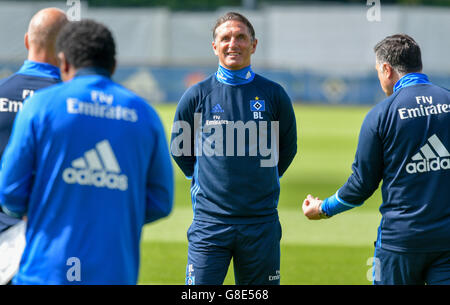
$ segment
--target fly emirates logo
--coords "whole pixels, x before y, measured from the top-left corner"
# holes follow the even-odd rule
[[[435,171],[446,170],[450,169],[450,153],[435,133],[430,137],[425,145],[421,147],[419,152],[417,153],[411,158],[413,162],[411,162],[406,165],[406,169],[407,173],[412,174],[428,172]]]
[[[134,123],[138,121],[137,111],[134,109],[119,105],[113,104],[114,96],[101,91],[92,90],[90,95],[91,99],[90,101],[84,101],[71,97],[67,98],[66,103],[67,112],[71,114],[89,116],[106,119],[118,120],[122,120]]]
[[[65,169],[62,176],[64,181],[69,184],[76,184],[96,187],[101,188],[105,187],[110,189],[124,191],[128,190],[128,176],[121,174],[121,170],[114,153],[108,140],[103,140],[95,145],[95,148],[86,151],[83,156],[72,161],[71,166]]]
[[[415,97],[417,105],[416,107],[406,108],[402,108],[398,109],[398,113],[401,120],[414,119],[414,118],[430,116],[450,113],[450,104],[441,103],[433,104],[433,96],[417,96]]]

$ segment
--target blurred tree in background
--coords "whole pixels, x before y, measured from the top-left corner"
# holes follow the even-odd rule
[[[345,3],[358,4],[362,4],[366,5],[367,0],[87,0],[90,6],[163,6],[175,10],[213,10],[225,6],[252,6],[257,7],[262,4],[297,4],[301,3],[308,4],[318,3],[327,4]],[[450,6],[450,0],[380,0],[382,4],[417,5]]]
[[[226,6],[240,6],[242,1],[240,0],[87,0],[89,6],[124,6],[157,7],[167,7],[173,10],[213,10],[219,7]]]
[[[214,10],[220,7],[229,6],[241,6],[249,8],[255,8],[265,4],[321,4],[325,5],[330,4],[340,4],[345,3],[366,5],[368,1],[371,2],[374,0],[290,0],[80,0],[83,2],[87,2],[89,6],[96,7],[166,7],[173,10],[197,10],[201,11],[210,10]],[[382,4],[413,5],[440,6],[450,6],[450,0],[379,0]],[[31,1],[29,0],[14,0],[17,1]],[[0,0],[1,1],[12,1],[10,0]],[[39,0],[42,1],[49,1],[47,0]]]

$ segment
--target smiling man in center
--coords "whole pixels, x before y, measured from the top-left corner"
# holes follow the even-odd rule
[[[214,26],[212,48],[219,61],[217,72],[187,90],[180,100],[175,114],[171,148],[173,158],[186,176],[192,179],[191,192],[193,211],[193,221],[188,231],[188,259],[186,271],[186,284],[222,284],[232,258],[236,284],[246,284],[259,285],[280,283],[280,251],[281,229],[277,209],[280,192],[280,178],[286,171],[297,152],[297,136],[295,116],[290,98],[280,85],[253,72],[251,66],[251,57],[255,52],[258,42],[253,27],[246,17],[238,13],[230,12],[219,18]],[[270,147],[275,147],[276,162],[267,162],[267,155],[261,149],[261,142],[270,142]],[[179,126],[190,127],[189,138],[178,141],[183,131]],[[244,132],[225,128],[225,123],[244,128]],[[224,151],[218,147],[227,147],[226,155],[215,152]],[[257,132],[251,132],[249,127],[257,128]],[[255,147],[261,150],[255,154]],[[229,149],[232,144],[233,153]]]

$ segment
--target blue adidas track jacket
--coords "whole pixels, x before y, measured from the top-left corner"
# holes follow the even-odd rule
[[[142,99],[111,80],[103,70],[89,68],[78,71],[74,79],[39,91],[25,102],[15,121],[11,138],[3,156],[0,177],[0,201],[3,209],[12,214],[29,216],[26,234],[26,246],[21,262],[19,271],[12,283],[18,284],[135,284],[138,278],[140,237],[142,225],[168,215],[172,209],[173,187],[173,176],[171,162],[163,127],[155,111]]]
[[[18,111],[22,108],[25,98],[32,95],[37,90],[60,82],[60,73],[58,68],[52,65],[46,63],[42,63],[26,60],[20,69],[12,75],[0,81],[0,158],[8,142],[11,132],[14,120]],[[0,232],[5,230],[19,221],[19,219],[8,216],[0,211]]]
[[[179,102],[175,116],[171,143],[172,154],[176,162],[187,177],[192,177],[191,191],[194,219],[216,223],[235,224],[245,223],[247,224],[268,222],[278,218],[277,208],[280,191],[279,179],[287,169],[297,152],[297,141],[296,122],[292,104],[289,97],[280,85],[255,73],[253,80],[243,85],[230,85],[219,82],[214,74],[188,89]]]
[[[426,75],[419,73],[412,73],[406,75],[397,82],[392,95],[374,107],[367,115],[362,125],[355,159],[352,167],[353,173],[335,195],[323,201],[322,208],[327,214],[333,215],[361,204],[372,195],[382,180],[382,203],[380,207],[382,218],[378,231],[376,246],[389,250],[407,252],[450,251],[450,91],[430,83]]]

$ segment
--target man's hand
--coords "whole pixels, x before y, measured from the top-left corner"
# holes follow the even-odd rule
[[[324,202],[317,197],[314,198],[313,196],[309,194],[304,201],[302,206],[303,212],[306,217],[311,220],[317,220],[322,219],[321,214],[320,205]]]

